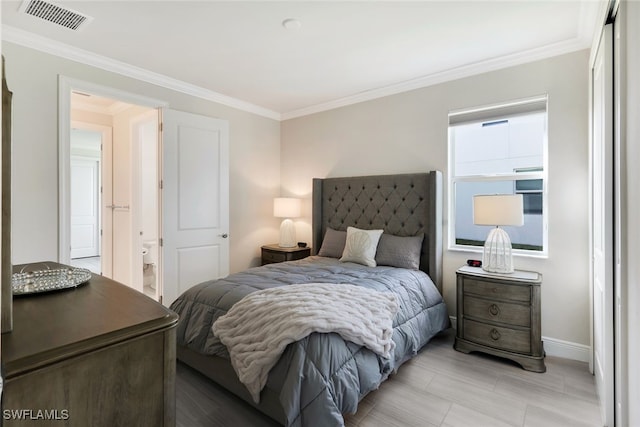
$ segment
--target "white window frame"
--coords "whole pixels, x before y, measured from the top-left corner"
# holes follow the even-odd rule
[[[455,251],[477,253],[483,253],[483,246],[464,245],[456,243],[455,229],[456,215],[456,184],[462,182],[488,182],[518,180],[541,179],[543,183],[542,196],[543,209],[542,220],[543,233],[542,240],[542,250],[513,249],[514,255],[538,258],[548,258],[548,218],[549,214],[548,189],[548,108],[544,107],[546,116],[544,127],[543,144],[543,166],[542,171],[534,171],[477,175],[455,176],[455,168],[454,133],[452,129],[456,124],[449,124],[448,129],[448,190],[449,196],[448,205],[448,250]],[[500,120],[511,114],[503,113],[512,109],[516,111],[522,107],[526,110],[526,105],[543,102],[547,105],[547,95],[467,109],[456,110],[449,113],[449,123],[452,117],[467,115],[485,115],[490,118],[482,119],[482,121]]]

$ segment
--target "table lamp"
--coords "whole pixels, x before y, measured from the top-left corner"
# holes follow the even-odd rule
[[[280,227],[280,233],[279,246],[287,248],[295,247],[297,244],[295,233],[295,226],[291,218],[295,218],[301,216],[301,200],[296,198],[274,198],[274,217],[284,218]]]
[[[499,273],[510,273],[514,272],[512,253],[512,246],[508,233],[499,226],[522,226],[524,222],[523,207],[523,198],[521,194],[497,194],[495,195],[479,195],[473,196],[473,220],[475,225],[488,225],[495,226],[488,235],[484,245],[482,267],[485,271]]]

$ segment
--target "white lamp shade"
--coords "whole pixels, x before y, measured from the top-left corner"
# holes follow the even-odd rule
[[[473,220],[475,225],[506,226],[522,226],[524,222],[523,207],[523,199],[522,194],[497,194],[495,195],[475,195],[473,198]]]
[[[293,218],[300,217],[301,213],[301,200],[296,198],[274,198],[274,206],[273,213],[275,217],[284,218]]]

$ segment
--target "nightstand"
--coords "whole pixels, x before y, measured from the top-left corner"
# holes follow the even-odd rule
[[[262,253],[262,265],[302,259],[311,255],[311,248],[307,247],[303,248],[299,247],[286,248],[278,246],[278,244],[271,244],[269,245],[265,245],[261,247]]]
[[[510,359],[518,363],[526,370],[537,372],[545,372],[543,343],[541,337],[540,290],[542,277],[538,272],[516,271],[510,274],[487,273],[481,268],[464,266],[457,270],[457,329],[454,349],[466,353],[478,351]]]

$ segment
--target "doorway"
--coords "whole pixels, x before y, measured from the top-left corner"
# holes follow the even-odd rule
[[[101,220],[100,215],[101,164],[102,132],[73,126],[71,133],[70,141],[71,147],[71,208],[70,212],[71,218],[71,238],[70,251],[71,265],[86,268],[97,274],[102,272],[100,261],[101,256],[100,239]]]
[[[160,272],[159,266],[160,254],[159,246],[160,238],[160,208],[159,204],[160,176],[159,172],[160,160],[158,139],[159,119],[157,110],[153,109],[134,118],[131,123],[131,157],[132,171],[137,171],[131,175],[132,205],[138,207],[137,214],[132,215],[132,221],[133,229],[139,231],[132,236],[134,240],[133,245],[141,249],[142,270],[134,266],[132,279],[137,288],[141,288],[145,294],[159,300],[159,290]],[[139,258],[134,254],[134,259]]]
[[[161,294],[159,272],[160,262],[158,244],[160,210],[157,201],[159,197],[159,107],[163,105],[155,101],[133,99],[92,86],[67,84],[64,92],[68,101],[68,109],[61,106],[60,112],[68,111],[68,116],[60,121],[61,128],[66,124],[67,130],[61,130],[60,159],[61,180],[60,203],[60,262],[87,269],[122,283],[160,301]]]
[[[158,262],[157,246],[159,217],[158,198],[158,110],[84,92],[71,91],[70,174],[70,265],[86,268],[134,288],[158,300],[157,272]],[[99,126],[110,128],[111,140],[107,136],[90,128]]]
[[[60,176],[59,199],[59,263],[69,264],[71,260],[71,124],[80,123],[107,127],[112,137],[102,137],[100,202],[101,244],[100,262],[102,274],[148,295],[168,306],[183,291],[200,282],[226,276],[229,271],[229,125],[226,120],[168,109],[165,102],[82,81],[59,76],[59,164]],[[112,117],[107,119],[95,110],[106,106]],[[84,112],[72,107],[72,98],[74,107],[84,103]],[[145,166],[151,167],[155,163],[156,169],[144,171]],[[149,216],[148,209],[156,212]],[[103,118],[106,122],[96,125]],[[99,108],[92,104],[104,104]]]

